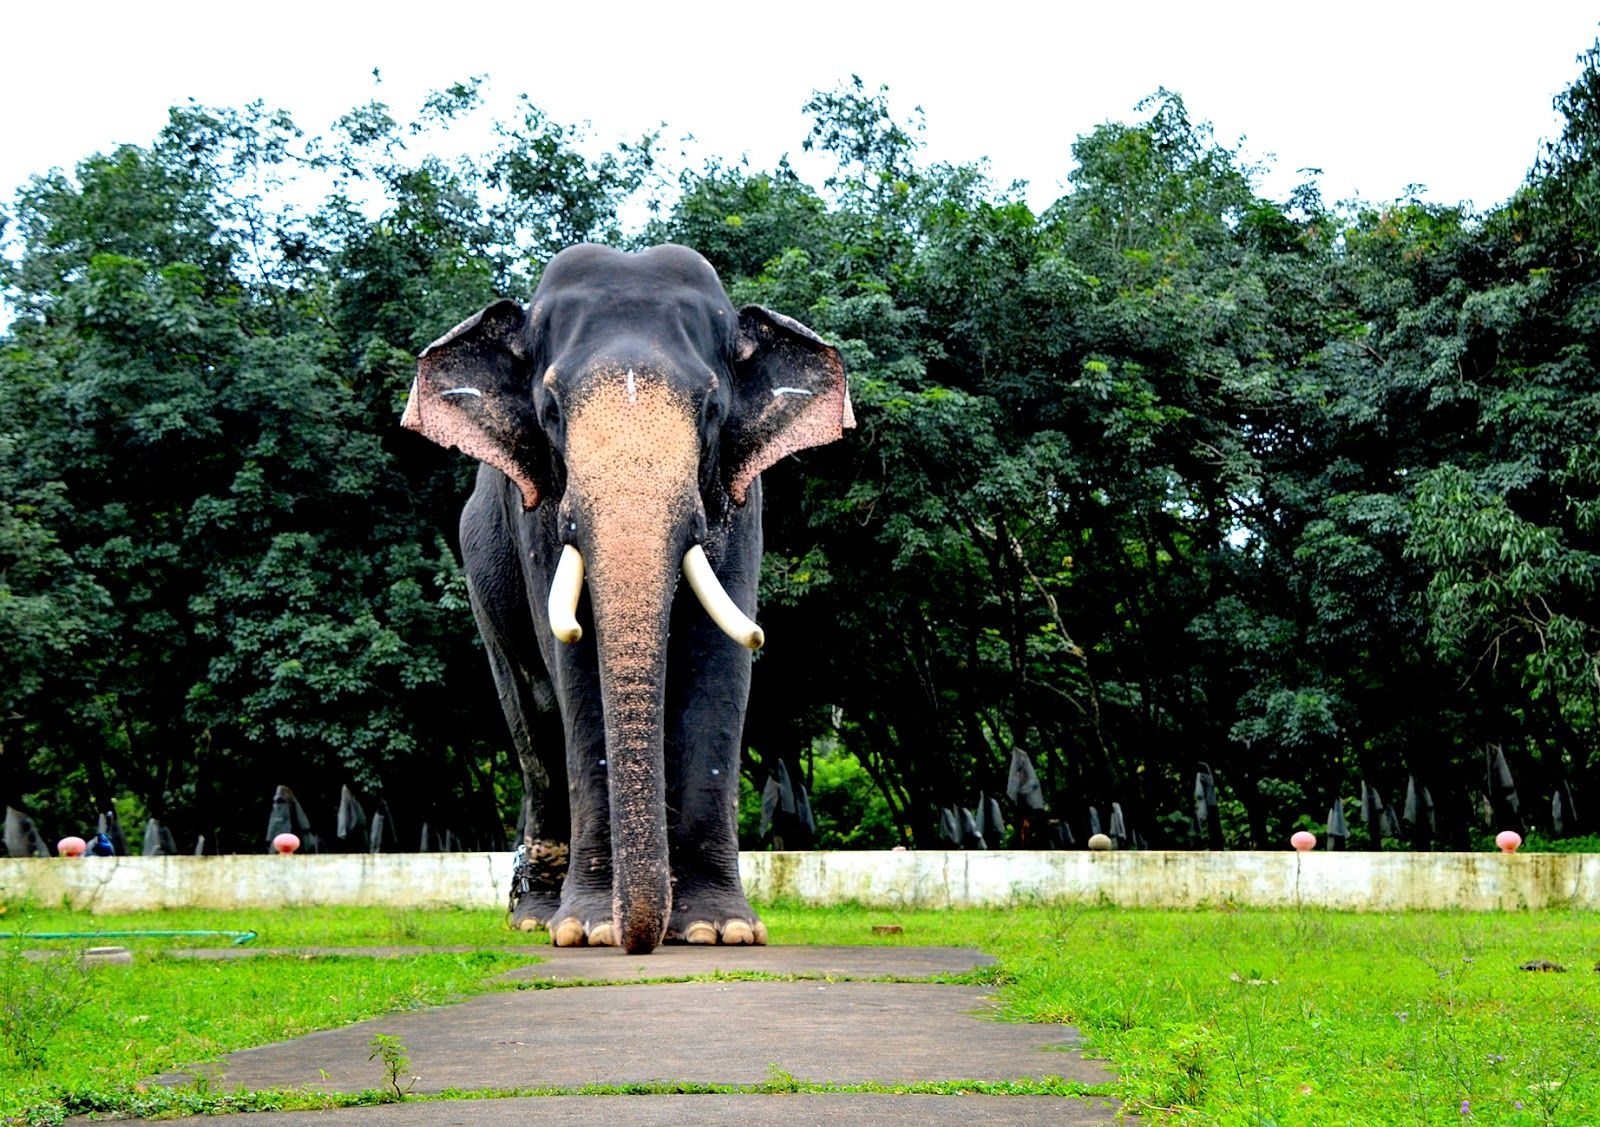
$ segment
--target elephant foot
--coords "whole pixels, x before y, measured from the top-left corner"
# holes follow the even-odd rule
[[[682,942],[692,945],[767,945],[767,928],[761,920],[729,919],[718,925],[703,920],[692,922],[684,928],[681,937],[668,933],[668,942],[680,937]]]
[[[609,919],[595,922],[587,926],[575,916],[565,916],[551,928],[552,944],[559,947],[594,946],[617,946],[613,924]]]
[[[554,918],[559,906],[559,897],[555,894],[539,892],[530,892],[519,897],[513,906],[509,922],[512,929],[525,932],[547,931],[549,921]]]
[[[611,889],[598,889],[592,887],[569,889],[566,895],[547,918],[551,921],[550,930],[553,945],[561,947],[596,946],[618,946],[613,918]]]
[[[766,945],[768,941],[767,927],[752,910],[742,895],[732,894],[697,896],[691,894],[676,899],[666,936],[666,942],[679,942],[694,945]]]
[[[567,870],[569,849],[566,843],[548,840],[523,842],[514,855],[510,900],[510,925],[513,929],[527,932],[544,930],[559,911],[561,891]]]

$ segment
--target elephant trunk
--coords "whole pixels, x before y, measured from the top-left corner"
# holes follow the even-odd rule
[[[671,905],[671,896],[666,814],[663,721],[667,616],[673,594],[671,578],[635,576],[621,581],[626,585],[624,605],[618,608],[617,592],[597,566],[591,578],[590,592],[596,611],[596,633],[601,645],[600,675],[605,728],[613,874],[613,921],[617,942],[632,954],[651,951],[663,940]],[[609,601],[617,614],[601,611]],[[633,604],[658,603],[659,613],[653,607]]]
[[[649,952],[663,940],[672,903],[667,839],[663,718],[668,630],[681,559],[701,512],[697,485],[699,442],[692,409],[662,381],[627,370],[625,379],[600,380],[573,409],[568,429],[569,478],[563,525],[581,549],[595,628],[605,732],[613,874],[613,922],[617,942],[632,953]]]

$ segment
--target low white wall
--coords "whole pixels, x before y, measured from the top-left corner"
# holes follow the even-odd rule
[[[908,851],[904,852],[748,852],[741,855],[741,875],[753,900],[787,899],[812,904],[855,902],[879,908],[938,908],[1031,902],[1104,903],[1128,907],[1313,906],[1357,910],[1444,909],[1484,910],[1565,907],[1600,909],[1600,854],[1309,853],[1275,852]],[[510,879],[510,853],[86,858],[38,860],[0,859],[0,903],[74,907],[104,913],[165,908],[270,908],[327,905],[366,905],[399,908],[503,908]]]
[[[284,855],[251,855],[27,859],[0,859],[0,902],[26,901],[41,907],[67,906],[104,913],[171,908],[265,908],[334,905],[365,905],[401,908],[490,907],[505,904],[511,869],[510,853]]]
[[[747,891],[759,899],[791,898],[814,904],[854,901],[873,906],[934,908],[1026,902],[1105,903],[1126,907],[1187,908],[1228,904],[1255,907],[1312,906],[1356,910],[1442,909],[1491,910],[1571,906],[1600,909],[1600,854],[1376,853],[1130,851],[1124,852],[1018,851],[755,853],[740,856]]]

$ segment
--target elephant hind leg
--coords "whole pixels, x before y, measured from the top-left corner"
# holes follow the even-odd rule
[[[485,626],[482,631],[499,698],[512,738],[524,784],[520,821],[520,839],[511,892],[511,927],[525,931],[542,929],[556,913],[568,865],[570,821],[565,787],[556,785],[557,780],[564,781],[564,770],[551,771],[550,757],[563,764],[564,735],[547,683],[520,664],[498,636]],[[477,608],[476,586],[468,582]]]
[[[553,711],[534,710],[526,740],[515,740],[524,783],[520,841],[514,866],[510,904],[512,928],[529,932],[545,929],[557,914],[568,868],[570,828],[565,792],[552,784],[552,777],[545,764],[534,755],[534,748],[562,747],[563,737],[558,715]]]
[[[510,901],[511,925],[515,930],[534,931],[547,929],[558,908],[561,888],[567,871],[569,849],[567,843],[542,840],[523,840],[515,854]]]

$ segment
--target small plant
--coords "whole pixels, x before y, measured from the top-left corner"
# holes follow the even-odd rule
[[[373,1035],[369,1042],[371,1049],[369,1060],[381,1060],[386,1073],[387,1082],[393,1093],[392,1100],[386,1095],[386,1102],[400,1102],[404,1100],[417,1079],[412,1075],[403,1089],[399,1082],[401,1076],[409,1072],[410,1066],[408,1051],[400,1037],[379,1032]]]
[[[415,911],[400,910],[389,912],[389,928],[391,936],[395,941],[414,944],[422,941],[425,937],[426,928],[423,916]]]
[[[9,940],[0,959],[0,1048],[17,1067],[38,1071],[46,1065],[49,1047],[60,1026],[87,1001],[89,979],[77,952],[61,952],[39,959],[27,958],[21,938]]]
[[[767,1065],[767,1078],[757,1087],[762,1094],[791,1094],[801,1091],[802,1086],[792,1074],[782,1068],[774,1062],[769,1061]]]
[[[1171,1072],[1165,1078],[1167,1090],[1164,1095],[1164,1102],[1177,1107],[1199,1107],[1209,1084],[1212,1059],[1216,1050],[1214,1034],[1207,1026],[1197,1023],[1186,1023],[1172,1028],[1168,1033]]]

